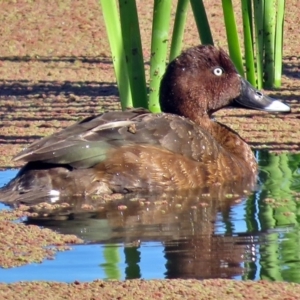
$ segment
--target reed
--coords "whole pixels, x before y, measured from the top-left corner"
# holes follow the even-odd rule
[[[103,14],[112,55],[112,59],[119,91],[122,109],[133,106],[147,108],[154,112],[160,112],[159,99],[159,89],[161,78],[165,71],[168,55],[168,50],[170,45],[169,62],[178,56],[182,49],[182,43],[187,14],[188,6],[190,2],[200,38],[202,44],[214,44],[203,0],[178,0],[174,23],[172,38],[169,37],[171,18],[171,0],[154,0],[152,27],[149,88],[147,91],[147,80],[145,74],[144,61],[137,8],[135,0],[108,0],[99,0]],[[244,61],[241,49],[233,4],[232,0],[222,0],[222,4],[229,51],[231,57],[239,73],[258,88],[280,87],[281,83],[282,66],[283,24],[284,20],[285,0],[241,0],[244,38]]]
[[[159,92],[160,82],[163,75],[165,71],[169,37],[169,28],[171,16],[171,0],[154,0],[154,4],[152,26],[151,52],[150,67],[149,99],[148,108],[153,112],[160,112],[159,97]]]

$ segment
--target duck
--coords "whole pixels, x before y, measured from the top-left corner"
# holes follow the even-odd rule
[[[38,199],[51,198],[53,203],[64,196],[113,194],[118,193],[124,194],[142,191],[151,193],[193,189],[226,184],[240,180],[253,180],[257,174],[257,162],[249,145],[235,132],[227,126],[213,119],[213,113],[228,106],[260,110],[272,113],[290,113],[290,107],[282,101],[270,97],[257,90],[239,74],[229,56],[223,49],[210,45],[199,45],[187,49],[169,63],[162,78],[159,93],[161,113],[153,113],[143,108],[133,108],[122,111],[111,111],[88,117],[73,125],[35,142],[18,154],[13,160],[23,160],[25,164],[14,178],[0,190],[0,201],[6,203],[36,203]]]

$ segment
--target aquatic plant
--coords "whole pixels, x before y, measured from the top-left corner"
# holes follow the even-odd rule
[[[182,43],[187,13],[188,5],[190,2],[195,19],[200,39],[202,44],[214,44],[203,0],[178,0],[174,22],[172,38],[169,40],[169,30],[171,22],[171,0],[154,0],[152,26],[150,69],[149,88],[147,86],[137,7],[135,0],[106,0],[99,0],[104,18],[111,50],[113,63],[122,106],[123,110],[127,107],[143,107],[148,108],[153,112],[159,112],[160,108],[158,98],[160,81],[165,69],[167,61],[169,44],[170,44],[169,60],[173,60],[182,50]],[[282,61],[283,25],[285,5],[285,0],[241,0],[244,38],[244,61],[241,49],[235,17],[234,6],[232,0],[222,0],[222,4],[229,52],[238,72],[259,89],[271,87],[281,87]]]

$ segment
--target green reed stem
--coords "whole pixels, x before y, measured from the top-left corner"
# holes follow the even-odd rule
[[[251,1],[249,6],[249,0],[242,0],[242,14],[243,24],[244,38],[245,58],[245,62],[247,79],[252,85],[256,86],[256,80],[254,56],[253,48],[252,29],[252,18],[251,3]]]
[[[274,67],[275,71],[274,78],[274,87],[278,88],[279,87],[281,86],[282,66],[283,48],[283,32],[284,18],[285,4],[285,0],[278,0],[277,13],[276,25],[275,42],[275,46],[274,46],[276,50],[275,53],[275,60]]]
[[[253,14],[252,1],[254,0],[247,0],[247,6],[249,18],[250,21],[249,24],[251,34],[251,38],[253,42],[253,21],[252,23],[253,18]]]
[[[154,2],[152,34],[151,49],[150,72],[150,84],[149,99],[148,108],[153,112],[160,112],[159,97],[159,92],[160,82],[163,75],[165,71],[166,65],[166,59],[168,46],[169,34],[169,29],[171,10],[171,0],[155,0]]]
[[[214,45],[213,40],[211,32],[206,13],[204,5],[202,0],[190,0],[197,27],[200,38],[202,44],[207,44]]]
[[[176,13],[174,23],[172,38],[171,46],[170,50],[169,61],[171,61],[177,57],[180,53],[182,49],[182,45],[184,30],[185,25],[186,21],[188,4],[189,4],[189,0],[178,0],[177,5]]]
[[[111,0],[110,1],[104,0],[99,0],[102,10],[107,33],[111,50],[113,64],[120,96],[122,109],[124,109],[127,107],[132,107],[132,99],[127,68],[123,46],[123,41],[121,33],[120,21],[118,15],[118,11],[117,6],[115,1]]]
[[[275,40],[276,18],[276,0],[268,0],[263,4],[265,4],[264,13],[264,42],[265,46],[264,65],[264,77],[265,87],[272,87],[274,80],[274,67],[275,47],[274,49],[275,44]]]
[[[222,4],[225,24],[226,31],[229,51],[230,56],[236,67],[239,73],[243,76],[244,76],[244,71],[242,58],[239,41],[237,28],[234,13],[232,2],[231,0],[222,0]]]
[[[257,83],[257,88],[260,89],[263,87],[263,68],[264,46],[264,24],[263,20],[264,12],[264,0],[254,0],[254,15],[255,35],[256,61]]]
[[[139,23],[136,4],[136,0],[119,0],[120,17],[122,37],[123,41],[123,45],[125,53],[130,87],[132,95],[133,107],[142,107],[147,108],[147,94],[145,72],[143,56],[141,39],[139,27]]]

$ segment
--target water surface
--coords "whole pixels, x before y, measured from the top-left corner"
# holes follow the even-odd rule
[[[254,192],[236,196],[232,195],[224,199],[218,194],[213,196],[192,194],[182,196],[178,194],[168,199],[161,196],[149,198],[142,207],[131,199],[112,203],[97,213],[57,212],[47,218],[27,219],[26,223],[44,226],[63,233],[75,234],[87,241],[85,245],[72,246],[74,250],[58,253],[55,260],[46,260],[41,264],[33,264],[11,269],[0,269],[0,281],[11,282],[22,280],[52,280],[70,282],[75,280],[90,281],[94,279],[167,278],[232,278],[241,280],[250,279],[256,280],[263,279],[282,281],[300,282],[300,236],[299,232],[300,170],[300,154],[284,154],[276,155],[265,152],[256,152],[260,167],[258,184]],[[0,186],[6,183],[15,175],[17,171],[7,170],[0,173]],[[119,210],[121,204],[127,206],[126,210]],[[4,209],[5,205],[1,205],[0,209]]]

